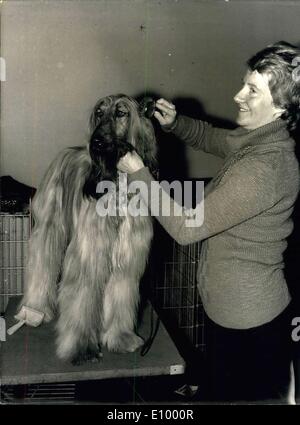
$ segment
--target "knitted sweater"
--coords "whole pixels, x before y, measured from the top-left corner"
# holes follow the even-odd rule
[[[283,252],[287,245],[286,239],[293,229],[291,215],[299,188],[299,176],[298,163],[294,153],[294,142],[290,137],[284,121],[280,119],[251,131],[239,127],[234,130],[228,130],[216,128],[205,122],[199,121],[183,116],[178,116],[174,134],[192,147],[224,158],[224,163],[218,174],[212,179],[205,190],[204,205],[204,223],[198,227],[186,227],[186,217],[184,213],[180,216],[157,216],[158,220],[170,235],[180,244],[187,244],[202,240],[201,256],[197,275],[199,292],[207,315],[216,323],[222,326],[235,329],[245,329],[258,326],[269,322],[284,310],[291,300],[284,276]],[[142,181],[146,183],[150,192],[151,185],[157,185],[146,167],[129,176],[129,181]],[[161,202],[170,202],[169,196],[163,191]]]

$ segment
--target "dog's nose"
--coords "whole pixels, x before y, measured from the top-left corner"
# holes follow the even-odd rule
[[[92,136],[90,142],[90,152],[96,155],[100,155],[105,154],[109,152],[113,149],[113,145],[112,140],[110,136],[104,132],[103,134],[97,130]]]
[[[103,139],[97,138],[93,138],[91,142],[91,146],[93,150],[98,151],[102,151],[107,146],[107,142]]]

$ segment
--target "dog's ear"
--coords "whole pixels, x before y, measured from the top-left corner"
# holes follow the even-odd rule
[[[155,101],[153,98],[149,97],[144,97],[139,103],[139,114],[141,117],[145,117],[149,119],[153,117],[155,110]]]

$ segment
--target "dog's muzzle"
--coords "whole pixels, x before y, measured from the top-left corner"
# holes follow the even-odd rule
[[[90,143],[90,152],[92,157],[94,157],[103,156],[113,152],[115,147],[115,143],[113,141],[109,140],[105,140],[105,138],[101,137],[97,136],[92,137]]]
[[[91,137],[89,149],[92,160],[96,163],[98,162],[100,158],[105,161],[106,159],[110,164],[114,163],[115,167],[120,158],[128,152],[135,150],[133,146],[127,142],[125,137],[112,136],[105,133],[103,134],[101,133],[101,129],[96,129]]]

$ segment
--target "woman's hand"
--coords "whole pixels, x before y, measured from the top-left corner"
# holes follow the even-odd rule
[[[129,174],[131,174],[139,170],[144,167],[144,164],[140,156],[134,151],[132,152],[127,152],[119,161],[117,165],[117,168],[122,172]]]
[[[156,112],[155,110],[154,115],[159,122],[162,126],[170,126],[175,122],[176,116],[176,112],[175,105],[169,102],[164,99],[158,99],[156,103],[156,108],[160,110]]]

